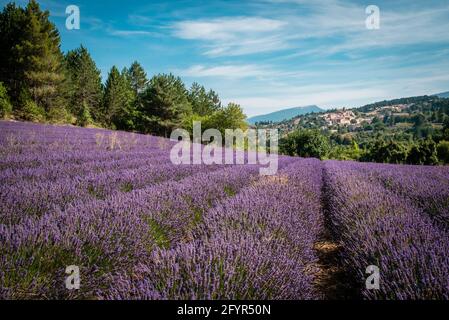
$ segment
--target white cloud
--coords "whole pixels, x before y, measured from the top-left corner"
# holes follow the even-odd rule
[[[150,26],[156,22],[154,19],[144,15],[134,14],[130,14],[128,17],[128,22],[133,25],[144,26]]]
[[[353,107],[384,99],[425,94],[447,90],[449,78],[445,73],[447,69],[447,45],[449,41],[449,5],[442,2],[427,4],[400,2],[380,4],[380,30],[367,30],[365,24],[367,4],[340,0],[265,0],[252,17],[222,17],[218,19],[185,20],[171,25],[173,35],[200,45],[203,54],[209,57],[227,57],[225,65],[211,65],[210,61],[182,70],[181,75],[192,77],[201,77],[222,94],[224,102],[233,101],[242,105],[249,116],[269,112],[279,108],[315,104],[325,107]],[[234,59],[235,56],[284,50],[275,54],[248,58]],[[345,55],[330,56],[339,52]],[[434,44],[440,45],[430,51]]]
[[[116,36],[125,36],[123,37],[132,36],[155,36],[158,34],[153,32],[141,30],[117,30],[112,29],[108,30],[109,34]]]
[[[174,34],[179,37],[184,39],[205,40],[221,41],[234,40],[238,40],[241,35],[251,35],[257,33],[264,33],[281,29],[286,24],[283,22],[278,20],[255,17],[233,17],[231,18],[221,18],[212,20],[196,21],[186,21],[178,22],[173,26],[175,30]]]
[[[294,48],[298,49],[298,53],[292,56],[299,56],[320,54],[324,55],[365,49],[375,47],[390,47],[402,45],[449,41],[449,5],[435,5],[431,8],[406,6],[402,7],[380,6],[380,30],[367,30],[365,26],[365,20],[367,16],[365,12],[366,5],[337,0],[324,1],[284,0],[270,0],[266,5],[267,9],[262,12],[265,17],[258,16],[250,17],[223,17],[211,20],[187,20],[175,23],[172,27],[174,36],[182,39],[200,41],[205,55],[210,56],[233,56],[275,51]],[[281,9],[284,3],[288,3],[290,10]],[[307,40],[315,40],[313,45],[307,44]]]
[[[322,74],[318,71],[293,70],[283,70],[267,64],[225,64],[223,65],[208,66],[200,65],[194,65],[184,69],[174,69],[173,72],[182,76],[196,78],[212,78],[219,81],[223,80],[226,81],[234,79],[252,78],[252,80],[258,80],[273,87],[282,86],[282,81],[279,79],[308,79]]]
[[[321,41],[302,50],[297,53],[287,56],[289,57],[319,55],[324,56],[337,53],[348,53],[375,48],[385,48],[428,43],[449,43],[449,5],[435,5],[431,8],[407,6],[394,8],[390,8],[380,5],[380,30],[367,30],[365,26],[365,6],[336,0],[326,1],[310,2],[298,0],[288,0],[283,2],[291,2],[303,4],[307,3],[311,13],[300,18],[290,17],[289,25],[296,30],[296,34],[286,32],[285,36],[290,42],[299,43],[309,39]]]
[[[177,70],[176,72],[183,76],[192,77],[208,77],[231,78],[240,78],[255,77],[266,76],[272,73],[269,69],[256,65],[252,65],[226,65],[210,67],[206,67],[201,65],[196,65],[192,66],[187,69],[183,70]]]
[[[449,7],[444,7],[437,10],[433,9],[423,10],[418,12],[412,11],[401,12],[397,13],[393,12],[381,12],[381,25],[379,30],[368,30],[364,29],[347,34],[346,40],[339,44],[325,48],[316,48],[315,52],[319,51],[329,53],[345,52],[375,48],[380,48],[395,47],[403,45],[409,45],[429,43],[445,43],[449,42],[449,11]]]
[[[281,31],[286,27],[286,22],[280,20],[257,17],[225,17],[211,20],[191,20],[178,22],[173,25],[173,34],[177,37],[182,39],[202,41],[204,45],[205,50],[204,54],[210,56],[235,55],[239,55],[278,50],[287,47],[287,43],[283,39]]]

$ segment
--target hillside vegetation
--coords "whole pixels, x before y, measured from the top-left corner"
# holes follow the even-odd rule
[[[276,124],[262,124],[258,128],[279,128],[282,138],[281,143],[281,152],[288,155],[312,156],[335,159],[410,164],[428,164],[449,163],[449,99],[441,98],[434,96],[422,96],[383,101],[352,109],[336,109],[314,114],[302,115],[293,119]]]

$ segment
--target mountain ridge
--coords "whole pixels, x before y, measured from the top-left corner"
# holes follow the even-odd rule
[[[253,124],[257,122],[269,122],[267,121],[276,122],[280,122],[285,120],[289,120],[300,115],[314,112],[315,113],[325,111],[325,110],[315,105],[306,105],[308,106],[294,107],[288,108],[261,115],[251,117],[247,119],[248,123]]]
[[[435,96],[437,96],[441,98],[449,98],[449,91],[445,92],[435,94]]]

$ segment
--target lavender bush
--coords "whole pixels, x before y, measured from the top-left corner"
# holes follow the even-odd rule
[[[379,183],[370,182],[359,170],[359,163],[328,161],[325,166],[325,182],[327,191],[331,218],[334,230],[343,248],[343,257],[346,267],[356,275],[355,280],[359,283],[363,296],[370,299],[449,299],[449,280],[447,276],[449,271],[449,236],[433,224],[430,218],[426,215],[410,201],[386,189]],[[368,265],[374,265],[380,268],[381,281],[379,290],[368,290],[364,287],[366,275],[365,270]]]
[[[396,193],[400,196],[410,199],[414,204],[422,209],[445,230],[449,230],[449,171],[446,167],[418,166],[397,166],[385,164],[359,164],[356,168],[371,180],[381,182],[384,187]]]

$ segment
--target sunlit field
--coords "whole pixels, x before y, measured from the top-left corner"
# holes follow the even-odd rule
[[[259,165],[173,165],[169,155],[173,142],[164,138],[116,131],[2,121],[0,127],[0,297],[4,299],[264,299],[318,299],[341,298],[390,299],[449,299],[449,250],[448,227],[449,193],[449,167],[410,166],[331,161],[280,156],[278,173],[272,177],[259,175]],[[68,290],[66,286],[66,267],[79,266],[80,290]],[[375,291],[366,286],[367,267],[375,265],[380,271],[380,287]]]

